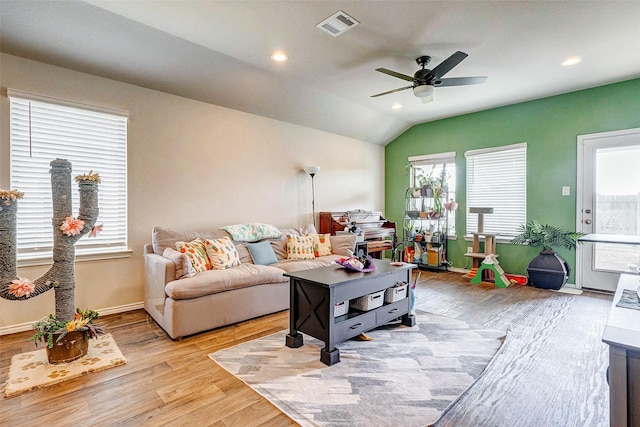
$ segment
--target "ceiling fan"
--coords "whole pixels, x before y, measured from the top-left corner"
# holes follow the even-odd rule
[[[432,70],[425,68],[431,60],[431,56],[421,56],[416,59],[416,63],[423,68],[415,73],[413,77],[407,75],[383,68],[377,68],[376,71],[401,79],[412,82],[410,86],[400,88],[373,95],[370,97],[377,97],[408,89],[413,89],[414,95],[422,100],[423,103],[432,102],[435,87],[446,86],[456,86],[478,84],[485,82],[487,78],[486,76],[469,77],[441,78],[468,56],[465,52],[457,51],[434,68]]]

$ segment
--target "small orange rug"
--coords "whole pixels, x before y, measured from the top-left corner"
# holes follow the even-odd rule
[[[89,341],[89,347],[87,355],[79,359],[69,363],[52,365],[48,363],[45,349],[14,355],[12,358],[8,378],[4,390],[5,398],[16,396],[25,392],[52,385],[93,372],[107,369],[120,365],[126,364],[126,360],[110,334],[106,334]]]

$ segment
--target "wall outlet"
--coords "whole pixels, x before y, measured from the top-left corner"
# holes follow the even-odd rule
[[[474,249],[470,246],[468,247],[467,248],[467,253],[472,253],[472,249]]]

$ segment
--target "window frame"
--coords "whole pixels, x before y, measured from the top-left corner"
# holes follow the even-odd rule
[[[19,204],[17,223],[17,258],[19,266],[43,265],[52,261],[53,237],[51,229],[52,205],[50,175],[50,162],[56,158],[65,158],[73,164],[72,177],[94,171],[101,175],[98,200],[100,211],[97,224],[105,223],[105,230],[95,238],[90,239],[84,238],[76,243],[77,261],[128,257],[132,253],[128,248],[127,163],[128,113],[7,88],[9,100],[10,133],[10,186],[26,194]],[[76,183],[72,181],[73,216],[77,215],[79,204],[79,194]]]

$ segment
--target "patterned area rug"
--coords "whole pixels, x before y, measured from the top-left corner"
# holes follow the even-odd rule
[[[92,372],[98,371],[125,364],[126,360],[110,334],[105,334],[96,339],[90,339],[87,355],[70,363],[52,365],[48,363],[45,349],[19,354],[12,357],[9,373],[4,392],[5,398],[15,396],[25,392],[48,386]]]
[[[302,426],[426,426],[435,422],[447,407],[460,397],[479,377],[500,348],[505,338],[504,332],[432,314],[418,312],[416,327],[398,325],[386,326],[366,333],[373,341],[350,340],[339,344],[341,362],[329,367],[319,361],[320,350],[325,344],[305,334],[303,347],[294,349],[284,346],[287,330],[211,354],[210,358],[251,387]]]

